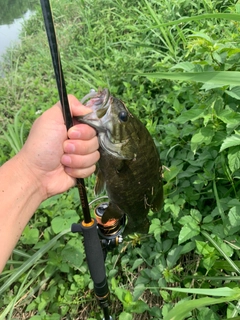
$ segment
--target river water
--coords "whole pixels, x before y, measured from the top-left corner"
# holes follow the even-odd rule
[[[33,12],[29,10],[20,18],[16,19],[10,24],[8,24],[0,25],[0,61],[5,51],[6,53],[6,49],[18,43],[19,39],[19,34],[20,34],[23,21],[29,18],[32,13]]]

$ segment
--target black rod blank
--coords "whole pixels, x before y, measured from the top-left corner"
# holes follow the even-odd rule
[[[54,25],[49,1],[41,0],[42,9],[45,25],[47,35],[51,54],[53,66],[55,74],[60,101],[61,101],[63,114],[67,129],[68,130],[73,124],[70,110],[69,105],[64,77],[58,48],[57,42]]]
[[[86,256],[90,273],[94,283],[94,289],[96,297],[104,313],[104,320],[110,320],[111,318],[108,311],[109,297],[109,292],[104,261],[104,257],[97,230],[96,220],[91,218],[85,186],[84,179],[77,179],[77,183],[84,216],[84,222],[81,223],[81,232],[83,233]],[[53,20],[49,0],[40,0],[45,24],[46,31],[48,38],[56,80],[64,118],[67,130],[73,125],[66,89],[59,52],[58,48]]]
[[[56,79],[59,96],[61,102],[63,115],[65,122],[67,130],[72,127],[73,123],[69,105],[64,77],[62,69],[61,59],[60,58],[57,42],[53,20],[49,0],[40,0],[44,19],[45,26],[51,53],[52,61]],[[82,206],[83,213],[85,222],[90,223],[92,219],[91,218],[88,202],[84,179],[80,178],[77,181],[77,186]]]

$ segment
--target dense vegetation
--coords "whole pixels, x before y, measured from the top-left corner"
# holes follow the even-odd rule
[[[239,287],[240,271],[239,255],[240,197],[239,187],[240,169],[240,118],[239,111],[240,89],[240,4],[235,1],[198,1],[174,0],[152,1],[52,0],[52,6],[68,92],[82,98],[91,88],[108,87],[113,94],[125,101],[126,105],[144,122],[157,144],[164,167],[164,180],[165,202],[162,212],[148,215],[151,222],[149,234],[145,236],[134,235],[107,256],[106,265],[111,292],[110,312],[114,319],[126,320],[135,319],[195,319],[200,320],[239,319],[240,291]],[[49,199],[42,204],[25,230],[13,254],[0,279],[0,300],[1,319],[102,319],[101,313],[94,298],[81,238],[68,232],[71,223],[78,221],[79,200],[76,189],[72,189],[68,193]],[[0,80],[0,120],[1,124],[0,163],[4,162],[20,148],[33,121],[39,114],[54,103],[58,98],[40,7],[36,14],[25,24],[21,46],[8,54],[2,67],[6,76]],[[89,199],[94,199],[93,191],[94,177],[87,179]]]

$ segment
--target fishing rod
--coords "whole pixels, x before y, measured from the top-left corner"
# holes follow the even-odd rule
[[[84,179],[77,179],[77,187],[79,192],[80,200],[84,216],[84,220],[78,224],[77,223],[72,225],[72,232],[82,233],[84,238],[84,244],[88,266],[94,285],[95,295],[103,311],[104,315],[103,320],[112,320],[108,310],[109,302],[109,290],[106,275],[103,252],[98,234],[96,220],[91,217],[88,202]],[[51,9],[49,0],[40,0],[43,14],[45,27],[48,39],[57,86],[64,119],[67,130],[74,125],[73,124],[70,110],[66,87],[57,42]]]

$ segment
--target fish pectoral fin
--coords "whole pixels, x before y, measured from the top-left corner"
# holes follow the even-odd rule
[[[106,209],[104,213],[102,218],[102,222],[105,223],[109,220],[112,219],[119,219],[123,217],[124,213],[118,206],[110,202],[108,207]]]
[[[94,189],[94,192],[96,196],[98,195],[104,190],[105,186],[105,183],[102,172],[98,167],[96,174],[96,181]]]

